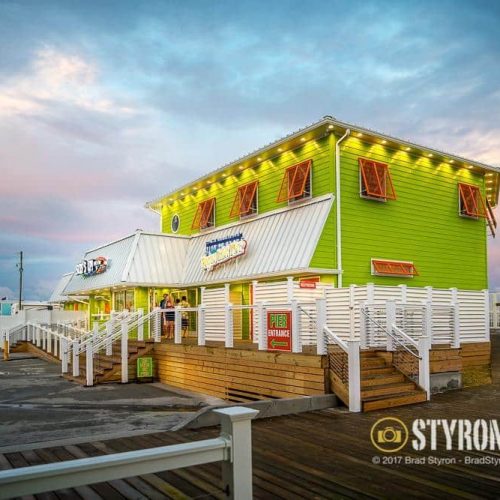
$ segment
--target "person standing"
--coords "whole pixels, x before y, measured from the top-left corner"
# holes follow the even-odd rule
[[[166,313],[161,313],[161,323],[162,337],[165,333],[165,331],[167,326]],[[166,309],[168,300],[168,294],[164,293],[163,298],[160,302],[159,306],[161,310],[162,310]]]
[[[182,314],[182,337],[187,338],[189,333],[188,331],[189,327],[189,315],[188,311],[183,311]],[[182,299],[180,303],[180,307],[183,308],[189,308],[190,306],[186,296],[182,296]]]
[[[174,305],[173,299],[168,294],[165,308],[166,310],[165,317],[166,315],[166,329],[167,339],[173,339],[174,337],[175,314]]]

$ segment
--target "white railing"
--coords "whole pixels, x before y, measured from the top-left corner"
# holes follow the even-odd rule
[[[215,462],[222,462],[222,477],[224,490],[229,498],[240,500],[252,500],[252,454],[251,421],[259,412],[252,409],[240,407],[213,410],[221,417],[221,433],[219,437],[206,440],[108,455],[15,469],[0,472],[0,499],[5,499],[35,494],[102,482],[188,467]]]
[[[376,342],[376,347],[382,347],[393,353],[392,362],[394,366],[426,391],[428,400],[430,396],[430,360],[429,353],[431,345],[430,336],[426,334],[430,332],[430,307],[426,307],[423,316],[422,334],[416,339],[409,335],[397,325],[399,304],[394,301],[388,300],[384,307],[384,323],[381,322],[380,314],[372,315],[374,310],[379,312],[379,309],[371,307],[361,307],[362,322],[361,337],[361,348],[373,347],[372,342]]]

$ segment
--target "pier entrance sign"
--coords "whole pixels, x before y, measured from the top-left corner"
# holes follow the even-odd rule
[[[292,315],[291,311],[281,310],[267,310],[267,350],[286,351],[290,352],[292,348],[291,342],[292,328]]]

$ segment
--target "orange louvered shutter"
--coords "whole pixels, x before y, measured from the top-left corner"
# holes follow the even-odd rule
[[[234,199],[230,214],[230,218],[249,215],[252,213],[252,208],[254,205],[254,201],[256,196],[258,181],[254,181],[239,187]]]
[[[401,276],[418,276],[418,272],[414,264],[409,262],[394,261],[380,260],[372,260],[373,268],[376,274],[386,275]]]
[[[386,200],[388,199],[395,200],[396,196],[389,169],[387,164],[363,158],[359,158],[358,160],[361,176],[361,195],[364,196]]]
[[[192,229],[202,229],[213,226],[213,213],[215,201],[215,198],[213,198],[199,203],[191,228]]]
[[[460,203],[460,209],[461,215],[464,215],[472,217],[481,217],[486,218],[487,215],[486,206],[478,186],[461,183],[459,183]]]
[[[304,196],[308,182],[310,185],[310,173],[312,160],[308,160],[292,166],[286,169],[277,198],[277,202],[292,201],[296,200]]]

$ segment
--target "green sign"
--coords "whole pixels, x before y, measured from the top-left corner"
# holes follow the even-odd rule
[[[143,357],[137,359],[137,378],[153,378],[153,357]]]

